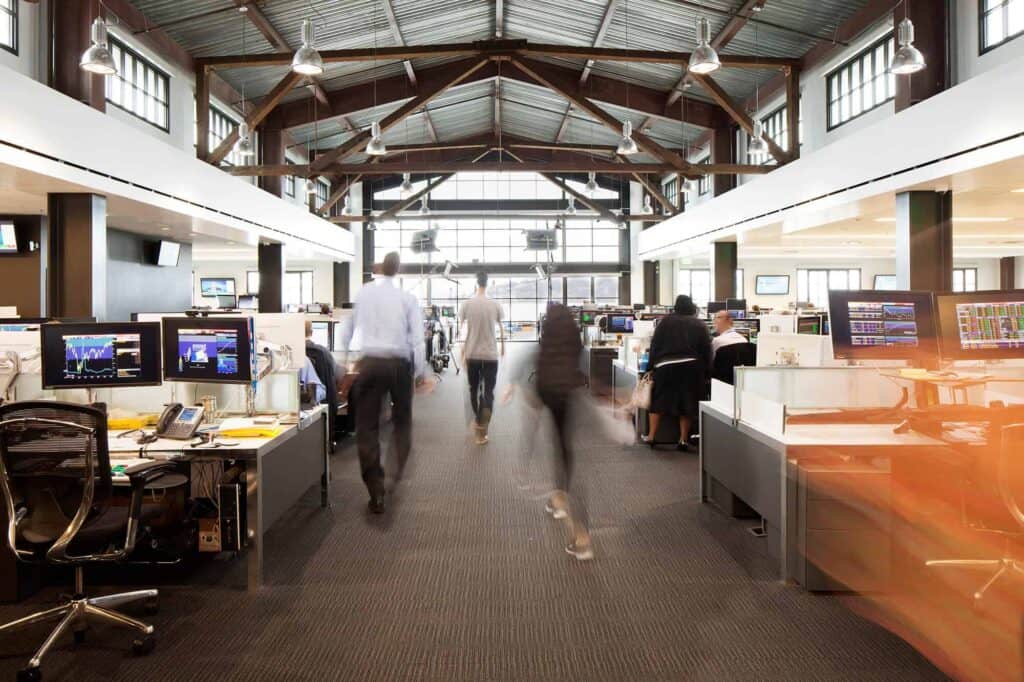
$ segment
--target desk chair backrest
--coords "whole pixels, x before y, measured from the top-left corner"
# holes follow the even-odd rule
[[[715,354],[712,370],[712,378],[732,385],[734,381],[734,368],[738,366],[756,366],[756,345],[748,342],[727,345],[718,349]]]
[[[53,563],[68,563],[75,560],[66,552],[79,530],[89,519],[106,509],[113,493],[108,448],[106,414],[101,410],[89,406],[49,401],[26,401],[0,405],[0,490],[8,519],[6,533],[9,546],[19,559],[27,561],[45,559]]]
[[[1024,496],[1024,460],[1021,455],[1024,451],[1024,424],[1014,424],[1003,427],[1001,434],[1001,445],[998,456],[996,478],[999,494],[1006,510],[1016,523],[1018,532],[1024,531],[1024,510],[1020,505],[1020,501]]]

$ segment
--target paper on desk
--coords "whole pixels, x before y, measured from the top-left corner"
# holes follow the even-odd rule
[[[218,431],[219,435],[243,438],[270,438],[278,435],[281,431],[280,425],[276,422],[269,424],[256,424],[252,419],[246,418],[229,418],[224,420],[220,423]]]

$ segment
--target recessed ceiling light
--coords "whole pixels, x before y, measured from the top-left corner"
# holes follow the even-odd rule
[[[160,227],[161,231],[168,231],[171,229],[167,226],[162,226]]]
[[[1008,217],[984,217],[956,216],[952,219],[956,222],[994,223],[1008,222],[1012,219]],[[882,218],[876,218],[874,222],[885,223],[896,223],[896,217],[884,217]]]
[[[1011,193],[1024,193],[1024,188],[1016,188],[1018,189],[1011,190]]]

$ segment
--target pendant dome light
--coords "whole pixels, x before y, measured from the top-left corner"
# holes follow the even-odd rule
[[[421,198],[421,205],[419,211],[419,215],[426,216],[430,214],[430,210],[428,204],[428,195]]]
[[[696,26],[698,42],[697,48],[691,53],[688,67],[691,72],[702,75],[709,74],[719,69],[721,64],[718,54],[710,44],[710,25],[707,19],[703,16],[698,19]]]
[[[616,150],[617,154],[626,156],[640,153],[636,143],[632,137],[632,125],[631,121],[627,120],[623,124],[623,136],[620,141]]]
[[[305,185],[305,192],[307,196],[310,196],[316,194],[316,182],[311,178],[307,178]]]
[[[401,193],[405,195],[410,195],[413,191],[413,185],[411,181],[411,173],[405,172],[407,173],[403,173],[403,179],[400,188]]]
[[[916,73],[926,68],[926,62],[922,53],[913,45],[914,37],[914,26],[911,20],[906,17],[898,25],[898,40],[899,46],[895,53],[890,66],[891,72],[898,75],[907,75]]]
[[[351,205],[351,200],[349,195],[346,195],[343,200],[342,215],[351,215],[352,210]]]
[[[252,157],[255,151],[252,139],[250,125],[244,121],[239,126],[239,137],[234,149],[237,154],[242,157]]]
[[[371,139],[365,149],[365,153],[371,156],[383,156],[387,154],[386,146],[382,140],[380,127],[378,121],[373,121],[371,125]]]
[[[590,194],[591,198],[596,193],[598,189],[598,185],[596,181],[596,172],[592,171],[588,173],[588,180],[585,186],[586,191]]]
[[[758,119],[753,120],[753,131],[748,143],[748,154],[755,155],[762,155],[768,153],[768,146],[763,137],[762,122]]]
[[[575,197],[569,196],[567,199],[568,203],[566,211],[566,215],[576,215],[577,210],[575,203]]]
[[[91,46],[84,51],[80,60],[80,68],[91,73],[103,75],[112,75],[117,73],[117,67],[109,50],[107,36],[107,23],[100,17],[96,17],[91,26]]]
[[[320,54],[315,47],[315,30],[312,20],[304,19],[302,26],[302,46],[295,52],[291,67],[293,72],[306,76],[318,76],[324,72],[324,64]]]
[[[643,206],[643,210],[645,215],[653,215],[653,208],[651,199],[651,195],[645,193],[644,197]]]

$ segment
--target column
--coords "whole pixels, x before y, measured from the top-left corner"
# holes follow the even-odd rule
[[[350,281],[350,264],[347,262],[333,262],[333,305],[337,307],[344,303],[351,302]]]
[[[283,245],[279,243],[261,243],[258,248],[259,290],[259,312],[274,313],[284,312],[283,295],[283,285],[285,270],[285,263]]]
[[[643,301],[645,305],[659,305],[659,262],[655,261],[643,261]]]
[[[913,191],[896,194],[896,242],[897,280],[901,289],[942,292],[951,290],[953,265],[952,192]]]
[[[48,194],[48,230],[46,254],[47,272],[47,317],[94,317],[99,321],[105,320],[107,291],[106,272],[107,254],[106,197],[93,194]]]
[[[1006,291],[1016,289],[1016,257],[1001,257],[999,261],[1000,275],[1000,289]]]
[[[895,111],[899,112],[950,87],[951,83],[951,71],[948,57],[950,42],[949,34],[950,20],[949,0],[904,0],[901,7],[897,7],[893,15],[898,47],[899,24],[906,16],[912,21],[915,29],[915,45],[925,58],[926,68],[913,75],[895,76],[896,82]]]
[[[730,164],[736,162],[735,153],[735,144],[736,136],[734,127],[728,125],[712,129],[711,138],[711,164]],[[718,196],[737,187],[737,176],[733,174],[714,174],[712,188],[713,196]]]
[[[99,4],[93,0],[61,0],[59,11],[54,3],[51,11],[55,14],[52,18],[52,88],[101,111],[105,111],[105,77],[82,70],[79,65],[82,54],[91,44],[90,34],[92,21],[98,16]]]
[[[738,242],[714,242],[711,260],[712,300],[723,301],[729,298],[736,298],[736,276],[738,261]]]
[[[286,163],[285,152],[284,132],[281,126],[281,115],[274,111],[259,127],[258,142],[260,163],[267,165],[282,165]],[[274,175],[272,176],[260,176],[258,180],[260,188],[278,197],[283,197],[283,177]]]
[[[362,232],[363,283],[371,281],[374,270],[375,254],[375,245],[374,232],[367,229],[368,223],[364,221],[359,225]],[[362,211],[364,218],[372,215],[373,203],[373,183],[369,181],[361,182],[362,190]]]

